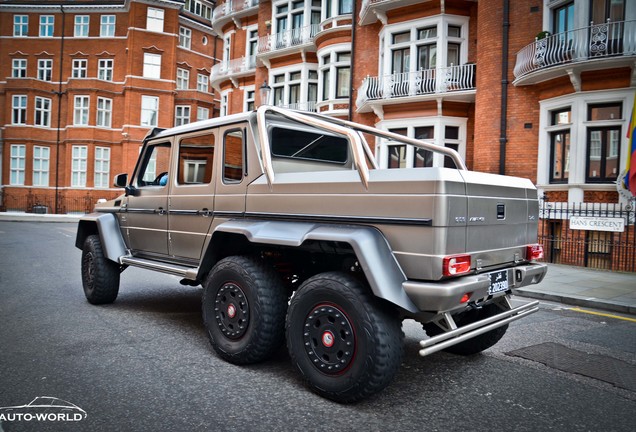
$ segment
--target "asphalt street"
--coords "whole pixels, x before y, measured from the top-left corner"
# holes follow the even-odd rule
[[[581,353],[619,361],[626,367],[616,373],[627,381],[636,364],[636,321],[617,316],[585,314],[555,303],[542,303],[540,312],[513,323],[501,343],[479,355],[467,358],[441,352],[421,359],[418,341],[426,336],[417,323],[406,320],[403,326],[406,335],[404,363],[394,382],[379,395],[354,405],[339,405],[309,392],[283,348],[273,359],[258,365],[238,368],[219,359],[208,344],[201,317],[201,289],[179,285],[178,278],[132,268],[123,272],[119,297],[113,305],[93,306],[85,301],[80,280],[80,251],[74,247],[75,223],[0,222],[0,407],[23,405],[42,395],[68,400],[88,413],[86,419],[76,422],[3,421],[0,426],[3,431],[311,431],[388,430],[411,431],[634,431],[636,392],[625,387],[509,354],[514,351],[544,343],[559,344]],[[518,297],[514,303],[530,301]]]

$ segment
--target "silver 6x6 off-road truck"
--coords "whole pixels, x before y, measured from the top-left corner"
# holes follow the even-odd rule
[[[153,130],[146,138],[133,174],[116,176],[115,185],[126,189],[123,196],[99,205],[80,221],[75,245],[83,250],[81,267],[84,293],[91,304],[113,303],[118,294],[121,271],[130,266],[181,276],[183,284],[203,286],[202,313],[211,344],[221,358],[239,365],[266,360],[286,341],[292,361],[315,392],[339,402],[353,402],[378,392],[390,383],[401,363],[403,346],[402,319],[419,320],[430,337],[421,341],[422,357],[442,349],[467,356],[492,347],[504,334],[509,323],[537,310],[536,302],[513,308],[508,298],[517,288],[542,281],[547,267],[534,261],[543,255],[537,240],[538,206],[536,189],[529,180],[467,171],[457,152],[391,133],[328,117],[265,106],[254,112],[214,119],[166,130]],[[397,145],[411,145],[429,168],[379,170],[366,141],[371,139],[392,141]]]

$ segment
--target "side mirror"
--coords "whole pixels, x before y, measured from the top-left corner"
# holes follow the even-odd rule
[[[114,186],[120,188],[124,188],[126,187],[128,182],[126,173],[122,173],[124,174],[119,174],[115,176],[114,181]]]

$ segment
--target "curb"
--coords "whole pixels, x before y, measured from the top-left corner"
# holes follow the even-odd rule
[[[616,312],[625,314],[636,315],[636,307],[634,306],[604,301],[597,299],[582,298],[573,295],[565,296],[554,293],[550,293],[535,291],[524,289],[518,289],[515,294],[522,297],[537,299],[570,305]]]
[[[72,222],[79,222],[79,219],[84,215],[69,215],[65,214],[61,215],[55,214],[44,214],[22,213],[1,212],[0,215],[0,221],[19,222],[63,222],[67,223]]]

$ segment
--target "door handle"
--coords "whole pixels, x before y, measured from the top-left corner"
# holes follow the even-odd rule
[[[160,215],[166,215],[167,211],[167,210],[161,207],[156,210],[156,212]]]
[[[204,217],[209,217],[213,215],[213,211],[210,210],[206,208],[203,208],[203,209],[199,211],[199,214]]]

